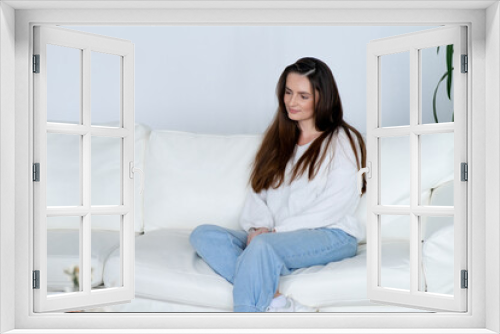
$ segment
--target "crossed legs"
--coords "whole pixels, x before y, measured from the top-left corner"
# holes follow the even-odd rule
[[[357,249],[357,240],[339,229],[325,229],[303,230],[279,233],[267,233],[256,236],[248,246],[246,244],[247,232],[231,230],[213,225],[201,225],[194,230],[190,237],[190,242],[197,252],[214,271],[233,284],[233,299],[235,312],[264,312],[277,292],[280,276],[290,274],[295,269],[325,264],[354,256]]]

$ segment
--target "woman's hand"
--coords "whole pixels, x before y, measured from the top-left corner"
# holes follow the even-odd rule
[[[267,228],[260,228],[250,231],[250,232],[247,237],[247,248],[248,246],[252,240],[252,239],[258,235],[266,233],[268,233],[271,231]]]

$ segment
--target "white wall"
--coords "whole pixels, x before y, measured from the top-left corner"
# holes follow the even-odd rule
[[[366,130],[366,45],[370,40],[432,28],[424,27],[378,26],[374,27],[310,26],[211,26],[195,27],[191,26],[159,27],[87,27],[68,27],[69,28],[130,40],[135,44],[136,68],[135,96],[136,112],[136,122],[147,124],[153,128],[210,133],[260,133],[264,131],[275,113],[277,105],[275,90],[279,76],[284,68],[301,57],[312,56],[325,61],[331,68],[337,81],[344,106],[346,120],[363,132]],[[404,116],[398,106],[402,102],[391,99],[391,116],[395,123],[402,123],[398,119]],[[428,86],[432,92],[444,70],[444,49],[439,53],[443,60]],[[405,99],[404,95],[396,94],[396,99]],[[98,112],[106,113],[106,109]],[[102,90],[108,89],[103,85]]]
[[[472,167],[484,173],[486,180],[484,184],[485,194],[485,218],[494,223],[487,224],[485,233],[486,239],[486,254],[494,254],[494,265],[487,264],[485,268],[485,293],[486,304],[494,307],[485,307],[486,319],[486,327],[495,332],[500,332],[500,307],[496,302],[500,297],[500,272],[498,264],[500,260],[500,249],[498,241],[494,239],[500,235],[500,228],[498,222],[500,218],[500,208],[498,204],[500,200],[500,175],[498,167],[500,163],[500,133],[499,129],[500,121],[499,113],[500,105],[499,89],[500,67],[500,23],[500,4],[496,3],[489,7],[486,13],[486,65],[480,70],[486,70],[485,111],[485,149],[486,153],[484,165],[479,162],[480,150],[473,151]],[[476,195],[473,199],[481,203]],[[485,166],[484,172],[479,167]],[[482,116],[474,115],[478,118]]]
[[[14,328],[15,324],[14,308],[15,298],[14,292],[15,280],[15,264],[13,256],[15,248],[13,235],[15,228],[15,205],[14,201],[15,195],[15,148],[13,144],[15,140],[14,126],[15,106],[14,100],[15,92],[15,59],[14,55],[15,47],[15,14],[13,9],[4,3],[0,3],[0,59],[0,162],[0,274],[0,289],[1,293],[0,306],[0,333]]]

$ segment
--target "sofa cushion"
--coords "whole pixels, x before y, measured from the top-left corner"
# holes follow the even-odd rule
[[[80,265],[79,246],[79,231],[75,230],[49,230],[47,233],[47,287],[48,291],[62,291],[73,288],[73,284],[69,275],[63,272],[73,267]],[[99,286],[103,281],[103,267],[105,261],[112,251],[119,247],[119,233],[112,231],[92,231],[91,236],[91,242],[92,246],[91,253],[91,258],[92,278],[91,283],[92,287]]]
[[[190,230],[157,230],[145,234],[136,238],[135,279],[136,295],[140,297],[222,309],[232,310],[232,285],[214,272],[196,253],[189,243]],[[280,288],[281,293],[292,296],[303,304],[321,307],[340,302],[367,300],[366,261],[366,246],[359,247],[357,256],[327,265],[300,269],[287,276],[281,277]],[[409,280],[400,279],[409,277],[409,251],[407,242],[394,242],[387,246],[392,250],[383,253],[390,254],[384,261],[384,275],[387,286],[409,290]],[[109,258],[105,265],[104,282],[107,287],[116,287],[119,269],[119,257],[116,251]]]
[[[234,135],[228,136],[195,134],[171,131],[152,131],[146,159],[145,224],[145,232],[166,228],[191,229],[202,224],[214,224],[230,228],[239,228],[238,220],[247,194],[251,165],[261,141],[261,135]]]
[[[356,256],[337,262],[332,262],[324,266],[316,266],[300,269],[287,276],[281,277],[279,291],[284,294],[291,296],[303,304],[318,307],[326,307],[330,305],[368,301],[367,292],[366,245],[360,245]],[[408,243],[395,240],[383,245],[382,274],[382,281],[386,287],[409,290],[410,286],[409,277],[409,252]]]
[[[204,261],[199,258],[189,242],[189,230],[167,230],[163,229],[146,233],[136,238],[135,251],[135,292],[137,296],[159,300],[175,301],[181,303],[231,309],[232,301],[232,285],[215,273]],[[109,258],[105,265],[104,274],[104,283],[106,287],[117,287],[119,277],[120,261],[119,252],[115,251]]]

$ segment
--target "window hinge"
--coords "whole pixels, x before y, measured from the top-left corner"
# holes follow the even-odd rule
[[[40,55],[36,54],[34,54],[33,57],[33,73],[40,73]]]
[[[40,289],[40,271],[38,270],[34,270],[33,273],[33,289]]]
[[[33,181],[35,182],[39,182],[40,180],[40,164],[38,163],[34,163],[33,166]]]
[[[461,56],[461,73],[468,73],[468,56],[464,54],[462,55]]]
[[[461,288],[463,289],[467,289],[468,287],[468,271],[466,270],[462,270],[461,273]]]
[[[461,181],[468,181],[468,164],[466,163],[461,163]]]

